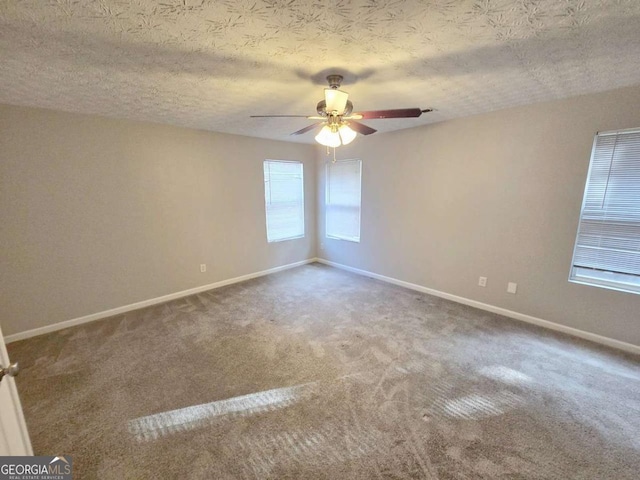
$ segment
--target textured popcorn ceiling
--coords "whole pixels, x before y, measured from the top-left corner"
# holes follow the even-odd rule
[[[344,0],[130,0],[0,0],[0,102],[174,124],[216,131],[278,139],[313,142],[313,134],[290,138],[288,134],[310,123],[305,119],[250,119],[251,114],[314,114],[328,73],[344,73],[344,86],[357,110],[431,106],[438,111],[416,119],[366,121],[382,132],[519,105],[640,84],[640,0],[412,0],[408,1]]]

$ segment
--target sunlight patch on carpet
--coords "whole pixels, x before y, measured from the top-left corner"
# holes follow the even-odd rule
[[[501,415],[520,406],[524,403],[523,399],[519,396],[511,392],[504,391],[491,394],[472,394],[462,397],[441,401],[436,403],[434,410],[438,413],[451,418],[474,420]]]
[[[237,416],[245,416],[284,408],[294,404],[309,393],[312,384],[304,384],[297,386],[268,390],[204,404],[192,406],[142,417],[129,421],[128,426],[129,432],[140,441],[150,441],[169,434],[190,430],[210,424],[214,419],[230,415]]]
[[[516,370],[500,365],[492,365],[481,368],[479,371],[483,376],[506,383],[512,385],[526,385],[532,383],[533,379],[528,375]]]

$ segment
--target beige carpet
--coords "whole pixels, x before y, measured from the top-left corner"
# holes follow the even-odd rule
[[[77,479],[515,479],[639,479],[640,465],[640,359],[461,305],[315,264],[9,345],[10,355],[24,366],[17,381],[36,454],[72,454]]]

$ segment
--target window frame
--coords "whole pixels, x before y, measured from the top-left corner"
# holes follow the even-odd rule
[[[637,133],[640,133],[640,128],[625,129],[597,132],[594,137],[589,163],[589,167],[583,191],[583,198],[579,216],[571,262],[568,281],[572,283],[596,287],[616,291],[635,294],[640,294],[640,276],[612,271],[592,269],[576,266],[575,261],[580,231],[583,220],[583,216],[587,201],[587,194],[594,166],[594,159],[598,138],[602,136]],[[630,282],[625,282],[626,277],[635,278]]]
[[[265,159],[262,163],[263,168],[262,172],[264,192],[263,197],[263,202],[265,209],[265,232],[267,240],[267,243],[275,243],[292,240],[304,238],[306,237],[306,222],[305,199],[304,176],[304,162],[297,160],[287,160]],[[267,203],[267,182],[264,171],[267,163],[280,163],[299,164],[301,168],[301,185],[300,183],[301,194],[302,226],[301,224],[302,233],[299,235],[273,239],[269,239],[269,211]]]
[[[361,158],[350,158],[348,159],[344,159],[326,162],[325,167],[325,237],[329,239],[347,241],[360,244],[362,236],[361,226],[362,208],[362,177],[363,163]],[[327,230],[327,218],[329,211],[328,207],[329,205],[330,168],[332,164],[339,163],[346,163],[349,162],[357,162],[359,168],[358,183],[359,181],[358,225],[358,237],[352,237],[340,235],[330,235]]]

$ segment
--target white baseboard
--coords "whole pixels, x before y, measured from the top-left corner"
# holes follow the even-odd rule
[[[5,343],[9,343],[48,333],[70,327],[90,322],[165,302],[225,286],[274,273],[293,268],[303,265],[316,262],[318,258],[311,258],[305,260],[261,271],[252,273],[229,279],[162,296],[107,310],[41,327],[5,336],[4,339]]]
[[[318,257],[317,262],[358,274],[414,290],[494,313],[543,327],[549,329],[561,332],[631,353],[640,354],[640,346],[624,342],[552,322],[535,317],[477,301],[432,289],[419,285],[378,274],[319,258]]]

